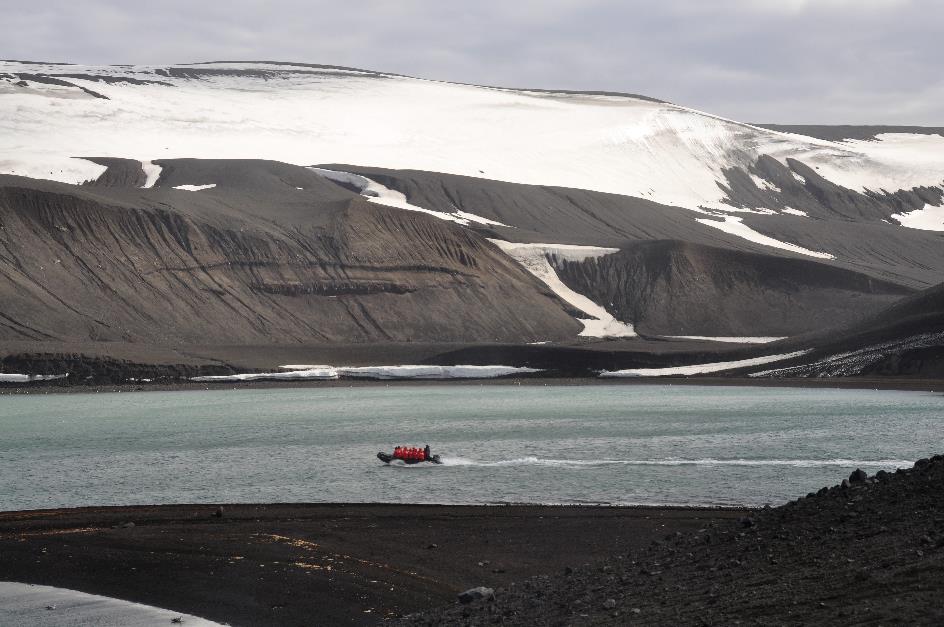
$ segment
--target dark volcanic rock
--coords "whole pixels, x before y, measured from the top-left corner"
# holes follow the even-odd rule
[[[140,161],[129,159],[93,157],[86,157],[87,160],[106,167],[106,171],[95,180],[87,182],[86,185],[97,187],[142,187],[146,182],[146,175]]]
[[[459,602],[463,604],[469,604],[476,601],[489,600],[493,599],[495,595],[494,590],[491,588],[480,586],[461,592],[457,597]]]

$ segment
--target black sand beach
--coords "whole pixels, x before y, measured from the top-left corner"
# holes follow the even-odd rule
[[[371,624],[454,602],[458,592],[479,585],[501,588],[532,576],[574,568],[644,548],[671,533],[693,533],[708,524],[729,524],[745,514],[742,510],[517,506],[287,505],[223,505],[222,517],[215,517],[216,506],[189,505],[10,512],[0,514],[0,580],[47,584],[149,604],[235,625]]]

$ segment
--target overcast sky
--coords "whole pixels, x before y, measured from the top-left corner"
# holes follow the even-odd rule
[[[3,23],[0,58],[103,64],[136,63],[161,64],[211,60],[283,60],[345,65],[455,81],[505,86],[624,91],[654,96],[742,121],[794,123],[890,123],[944,126],[944,0],[467,0],[461,3],[448,0],[261,0],[129,2],[125,0],[0,0]]]

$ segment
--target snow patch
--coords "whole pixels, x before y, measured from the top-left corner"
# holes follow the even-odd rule
[[[31,149],[27,146],[16,146],[13,152],[6,152],[0,149],[0,173],[27,177],[37,179],[45,179],[59,181],[65,180],[79,184],[89,181],[96,181],[108,168],[82,158],[69,158],[65,157],[51,165],[47,155]],[[0,119],[0,147],[4,142],[3,132],[4,120]]]
[[[775,184],[753,173],[747,172],[752,181],[758,189],[780,193],[783,191]]]
[[[789,207],[787,207],[782,210],[782,213],[804,217],[808,217],[808,213],[804,211],[796,209]]]
[[[753,344],[760,344],[769,343],[785,339],[787,337],[746,337],[724,336],[663,336],[672,339],[683,339],[715,342],[728,343]]]
[[[467,365],[445,366],[410,365],[382,366],[338,367],[323,365],[279,365],[281,372],[253,373],[230,375],[193,377],[191,381],[202,382],[240,382],[262,380],[334,380],[341,377],[392,380],[396,379],[411,380],[485,379],[520,374],[529,374],[543,371],[539,369],[498,365]]]
[[[362,196],[366,197],[368,201],[405,210],[425,213],[447,221],[453,222],[466,226],[473,222],[481,225],[509,226],[502,223],[456,209],[452,213],[430,210],[410,203],[403,193],[389,188],[367,177],[353,173],[310,167],[309,169],[330,180],[340,183],[354,186]]]
[[[513,375],[539,373],[541,369],[495,365],[486,365],[482,366],[472,365],[442,366],[403,365],[393,366],[341,367],[337,369],[340,375],[344,377],[379,379],[420,379],[425,380],[456,379],[485,379]]]
[[[217,184],[193,185],[188,185],[182,185],[174,186],[173,189],[189,191],[195,192],[213,188],[215,188]]]
[[[64,379],[68,377],[68,373],[64,374],[50,375],[36,375],[9,373],[0,373],[0,383],[25,383],[45,381]]]
[[[923,208],[900,214],[892,214],[891,217],[897,221],[903,226],[908,228],[933,231],[944,231],[944,206],[934,206],[927,203]]]
[[[698,222],[736,236],[761,245],[782,249],[812,257],[824,259],[835,259],[833,255],[826,253],[812,251],[794,244],[783,242],[757,232],[743,222],[743,218],[735,216],[724,216],[723,220],[719,221],[705,218],[695,218]]]
[[[605,378],[636,377],[654,377],[683,375],[685,376],[720,372],[781,361],[801,356],[809,352],[809,349],[795,352],[726,362],[718,362],[675,367],[657,368],[631,369],[612,371],[604,371],[599,376]]]
[[[159,178],[162,171],[162,167],[150,161],[142,161],[141,164],[146,176],[146,180],[142,188],[153,188]]]
[[[279,380],[286,381],[309,380],[333,380],[338,378],[338,372],[333,368],[317,368],[278,372],[254,373],[246,373],[230,375],[199,376],[190,378],[191,381],[200,382],[244,382],[262,380]]]
[[[578,335],[588,337],[637,337],[632,325],[617,320],[603,307],[568,287],[562,282],[549,261],[548,257],[556,257],[572,261],[580,261],[618,252],[619,249],[587,246],[531,243],[516,243],[495,239],[488,239],[543,282],[564,301],[590,316],[590,318],[577,318],[585,327]]]
[[[221,624],[187,614],[103,596],[95,595],[57,587],[13,582],[0,582],[0,625],[36,625],[40,626],[65,625],[83,626],[100,625],[120,625],[124,627],[152,627],[156,625],[168,625],[179,622],[188,627],[215,627]]]

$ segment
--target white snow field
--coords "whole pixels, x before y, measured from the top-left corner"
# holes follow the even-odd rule
[[[440,172],[520,183],[569,187],[640,197],[699,212],[742,211],[725,203],[724,169],[746,168],[766,153],[784,163],[789,156],[801,160],[829,180],[849,188],[892,191],[944,184],[944,137],[937,135],[886,134],[873,141],[833,142],[758,128],[679,106],[636,97],[538,92],[464,85],[363,71],[261,63],[219,63],[177,66],[173,73],[160,66],[97,66],[0,63],[0,172],[77,183],[97,177],[105,168],[74,157],[84,156],[137,158],[148,166],[154,159],[179,157],[272,159],[300,165],[339,163]],[[108,98],[97,98],[79,89],[28,81],[18,86],[17,73],[88,75],[64,79]],[[730,222],[708,225],[768,246],[801,246],[762,239]],[[161,82],[166,85],[95,81],[94,76]],[[148,185],[158,178],[148,169]],[[453,221],[475,218],[452,215]],[[448,207],[436,213],[454,214]],[[752,213],[776,213],[762,208]]]
[[[156,625],[171,625],[177,622],[188,627],[216,627],[222,625],[195,616],[107,597],[61,588],[40,585],[11,582],[0,582],[0,625],[40,627],[81,627],[85,626],[108,627],[152,627]]]
[[[603,371],[599,376],[605,378],[640,377],[652,377],[705,374],[718,372],[782,361],[801,356],[811,351],[803,350],[795,352],[727,362],[718,362],[675,367],[657,368],[629,369],[614,371]]]
[[[375,379],[380,380],[411,380],[486,379],[512,375],[538,373],[541,369],[496,365],[466,365],[446,366],[408,365],[386,366],[340,367],[322,365],[283,365],[278,372],[193,377],[191,380],[197,382],[232,382],[266,380],[333,380],[342,377]]]
[[[217,184],[213,184],[195,185],[185,184],[185,185],[174,186],[173,189],[195,192],[215,188]]]
[[[786,337],[746,337],[724,336],[663,336],[669,339],[683,339],[705,341],[724,343],[760,344],[770,343],[781,340],[786,339]]]
[[[944,206],[937,207],[926,204],[924,208],[901,214],[892,214],[891,217],[899,222],[902,226],[915,229],[937,231],[944,231]]]
[[[334,380],[339,378],[337,370],[329,366],[320,366],[316,367],[276,372],[254,373],[246,373],[230,375],[215,375],[191,377],[190,380],[196,382],[243,382],[263,380],[279,380],[283,381],[306,380]]]
[[[600,305],[565,285],[561,280],[549,261],[548,256],[557,257],[571,261],[580,261],[618,252],[619,249],[587,246],[532,243],[516,243],[495,239],[489,240],[544,283],[563,300],[590,317],[577,319],[585,326],[578,336],[602,338],[607,337],[633,337],[637,335],[632,325],[617,320]]]
[[[63,379],[69,377],[68,373],[64,374],[50,375],[37,375],[10,373],[0,373],[0,383],[25,383]]]

